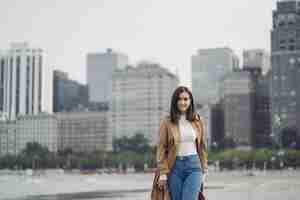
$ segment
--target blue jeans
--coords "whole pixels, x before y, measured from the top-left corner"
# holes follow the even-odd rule
[[[198,155],[189,155],[191,156],[177,157],[173,167],[172,168],[169,175],[167,180],[168,187],[171,197],[172,200],[197,200],[198,198],[198,194],[200,190],[201,182],[202,178],[202,174],[200,161]]]

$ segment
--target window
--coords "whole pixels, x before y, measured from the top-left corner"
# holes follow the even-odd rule
[[[283,39],[279,41],[280,44],[284,44],[286,41]]]
[[[296,94],[296,93],[293,89],[290,93],[291,96],[295,96]]]
[[[295,50],[295,46],[294,45],[290,45],[289,48],[290,52],[291,51]]]
[[[284,46],[280,46],[280,50],[286,50],[286,47]]]
[[[294,58],[290,58],[289,61],[290,64],[294,64],[295,63],[295,59]],[[299,60],[299,59],[298,58],[298,60]]]

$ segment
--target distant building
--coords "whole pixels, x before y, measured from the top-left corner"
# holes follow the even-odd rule
[[[27,43],[12,43],[11,49],[0,52],[0,112],[7,113],[8,119],[13,121],[17,116],[24,115],[28,115],[37,114],[43,111],[51,112],[51,110],[47,110],[50,106],[46,104],[47,100],[42,103],[43,95],[53,92],[49,90],[43,91],[43,84],[46,83],[45,78],[42,74],[45,67],[43,60],[43,50],[38,48],[30,48]]]
[[[217,102],[220,97],[220,86],[225,75],[233,71],[234,69],[239,68],[239,62],[238,58],[234,52],[229,48],[223,48],[199,49],[196,55],[193,55],[191,59],[192,69],[192,89],[196,104],[208,104]]]
[[[212,125],[211,117],[212,119],[211,105],[203,105],[199,106],[199,103],[197,107],[196,105],[196,112],[200,114],[201,118],[203,121],[205,125],[205,136],[207,147],[210,149],[211,144],[212,140],[211,123]]]
[[[112,151],[112,144],[111,121],[111,113],[106,111],[102,112],[84,112],[62,113],[56,113],[55,116],[58,120],[59,138],[58,150],[64,150],[70,148],[75,152],[85,152],[87,153],[97,151]]]
[[[245,71],[238,72],[234,72],[230,74],[225,78],[224,83],[224,112],[225,138],[230,139],[236,144],[238,148],[244,148],[248,149],[252,147],[253,141],[253,134],[252,136],[253,128],[253,121],[254,99],[254,91],[250,73]]]
[[[270,86],[269,82],[270,68],[270,56],[263,50],[254,49],[256,50],[247,50],[243,52],[243,70],[250,72],[251,79],[253,86],[254,91],[253,124],[253,146],[260,148],[266,147],[270,147],[271,143],[271,120]]]
[[[270,56],[265,50],[261,49],[249,49],[243,51],[243,69],[248,69],[250,70],[254,68],[255,69],[259,68],[261,72],[261,74],[265,75],[270,70],[271,66],[271,61]]]
[[[72,80],[68,78],[68,74],[64,72],[57,70],[54,71],[53,82],[53,112],[64,112],[81,111],[87,109],[88,105],[88,89],[86,85],[78,83],[77,81]]]
[[[28,142],[36,142],[45,147],[47,147],[50,152],[58,152],[58,141],[59,137],[58,126],[58,121],[53,115],[41,113],[42,114],[28,116],[30,115],[19,117],[16,121],[16,150],[17,154],[21,153],[25,148]]]
[[[45,147],[47,147],[49,151],[53,152],[57,152],[58,137],[57,120],[53,116],[48,114],[41,113],[34,115],[24,115],[19,117],[15,120],[5,121],[0,121],[0,155],[8,155],[6,154],[16,155],[20,154],[25,148],[28,142],[36,142],[40,144]]]
[[[64,150],[70,148],[75,152],[83,152],[87,153],[99,150],[100,151],[112,151],[112,145],[111,122],[111,117],[109,112],[62,112],[51,115],[42,113],[35,115],[26,115],[19,117],[13,121],[0,121],[0,155],[5,155],[9,154],[16,155],[20,154],[25,148],[27,143],[32,142],[36,142],[45,147],[51,152],[58,152],[58,150]]]
[[[292,130],[293,137],[300,136],[300,89],[299,85],[300,81],[300,2],[295,0],[288,1],[277,1],[277,7],[273,12],[273,26],[271,32],[271,62],[272,66],[271,77],[271,84],[272,90],[271,94],[272,126],[272,134],[277,143],[281,144],[282,139],[286,137],[283,133],[287,133],[286,129]]]
[[[215,104],[212,104],[211,107],[211,148],[223,148],[224,146],[225,131],[224,130],[224,107],[222,99],[220,101]]]
[[[89,53],[87,56],[87,80],[89,96],[89,102],[104,103],[110,103],[112,100],[112,86],[113,82],[112,78],[114,70],[120,69],[124,69],[128,64],[128,56],[124,54],[115,52],[111,49],[107,49],[106,53]]]
[[[117,138],[124,136],[130,137],[138,133],[142,133],[148,138],[152,145],[157,143],[160,119],[169,113],[171,98],[172,95],[179,82],[178,77],[171,73],[169,71],[157,64],[147,63],[142,63],[135,67],[128,67],[123,70],[119,70],[114,72],[113,95],[112,115],[113,117],[113,135]]]

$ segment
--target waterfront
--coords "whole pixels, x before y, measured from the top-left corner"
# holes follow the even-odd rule
[[[150,199],[150,192],[153,174],[99,174],[83,175],[75,173],[45,173],[44,175],[36,176],[29,176],[25,174],[19,175],[12,174],[8,175],[0,174],[0,199],[21,200],[87,200],[130,200],[139,200]],[[221,198],[224,200],[237,200],[241,199],[248,200],[277,200],[281,199],[298,200],[300,195],[300,171],[284,170],[286,171],[278,171],[256,172],[256,176],[247,176],[245,172],[236,171],[228,172],[211,172],[208,179],[205,192],[209,200],[216,200]]]

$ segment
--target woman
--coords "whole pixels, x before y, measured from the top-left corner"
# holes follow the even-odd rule
[[[158,176],[157,181],[158,187],[162,189],[167,187],[172,200],[194,200],[198,199],[198,195],[200,188],[208,169],[204,130],[204,125],[198,114],[195,113],[193,97],[192,94],[188,88],[181,86],[174,91],[171,102],[170,116],[163,118],[160,124],[159,135],[159,141],[157,151]]]

